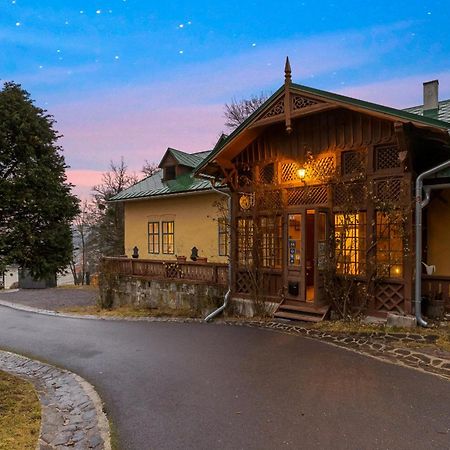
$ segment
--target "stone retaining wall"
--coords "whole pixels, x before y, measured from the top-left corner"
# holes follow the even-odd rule
[[[101,303],[103,307],[115,307],[127,305],[137,307],[168,309],[190,309],[199,314],[205,314],[222,304],[227,288],[224,286],[184,280],[169,280],[151,279],[113,274],[109,274],[106,276],[102,276],[99,285]]]

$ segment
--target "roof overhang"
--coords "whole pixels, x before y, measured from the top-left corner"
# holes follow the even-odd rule
[[[196,168],[194,175],[204,174],[210,176],[220,177],[223,169],[230,168],[230,161],[255,139],[269,126],[285,123],[288,130],[288,121],[311,115],[334,109],[341,108],[373,116],[377,118],[405,124],[410,123],[416,127],[430,132],[449,142],[449,132],[450,124],[435,119],[380,105],[296,84],[286,84],[281,87],[262,105],[226,138],[221,141],[207,158]]]

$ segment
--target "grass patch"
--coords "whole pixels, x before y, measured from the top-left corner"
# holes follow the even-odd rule
[[[430,327],[424,328],[420,327],[408,328],[399,328],[387,327],[383,324],[365,324],[357,320],[351,321],[344,321],[326,321],[313,324],[311,327],[318,330],[339,333],[371,333],[375,332],[384,333],[389,333],[416,334],[426,336],[428,335],[437,336],[437,340],[434,344],[411,342],[412,343],[399,342],[399,345],[406,347],[418,347],[437,348],[446,352],[450,352],[450,323],[447,322],[442,325],[437,325],[437,323],[431,323]]]
[[[166,308],[162,309],[150,308],[140,308],[129,306],[123,306],[111,309],[104,309],[99,306],[82,306],[78,307],[68,307],[59,309],[58,312],[83,315],[92,315],[106,317],[188,317],[193,318],[201,316],[195,314],[192,310],[184,308],[185,309],[172,309]]]
[[[38,441],[41,418],[41,410],[39,400],[36,392],[33,386],[28,382],[4,372],[0,371],[0,450],[22,450],[35,449]]]

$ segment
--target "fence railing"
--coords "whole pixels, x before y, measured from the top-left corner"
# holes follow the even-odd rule
[[[193,281],[209,283],[213,284],[226,285],[228,277],[228,264],[219,263],[182,261],[171,261],[153,260],[135,259],[116,257],[103,257],[104,270],[110,273],[154,279],[169,279],[173,280],[180,279],[188,281]]]

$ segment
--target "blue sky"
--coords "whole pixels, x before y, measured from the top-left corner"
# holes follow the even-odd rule
[[[20,82],[38,103],[55,116],[58,128],[65,136],[62,141],[71,179],[85,189],[98,181],[99,174],[106,169],[110,160],[117,160],[123,155],[132,169],[139,169],[144,159],[158,161],[168,145],[191,151],[209,149],[223,129],[223,104],[234,97],[238,99],[256,93],[275,90],[283,81],[283,66],[286,55],[290,56],[295,82],[398,107],[406,107],[421,103],[421,82],[439,77],[441,98],[450,98],[450,1],[303,1],[279,2],[234,0],[223,2],[156,2],[132,0],[69,1],[55,0],[0,0],[0,79]]]

